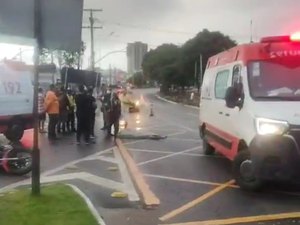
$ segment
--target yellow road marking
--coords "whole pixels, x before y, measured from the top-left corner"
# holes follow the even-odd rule
[[[116,139],[116,143],[121,154],[126,164],[134,183],[141,197],[144,202],[144,203],[147,208],[151,207],[155,207],[159,205],[160,201],[150,189],[143,176],[143,174],[139,171],[138,167],[128,151],[120,139]]]
[[[214,186],[220,186],[224,184],[220,183],[212,182],[207,181],[197,180],[181,178],[173,177],[158,175],[148,174],[144,174],[144,176],[149,177],[161,179],[171,180],[176,181],[188,182],[189,183],[202,184]],[[227,187],[235,188],[239,188],[239,186],[235,185],[230,185]]]
[[[254,216],[246,217],[242,217],[219,220],[210,220],[206,221],[190,222],[185,223],[167,224],[170,225],[225,225],[238,224],[247,223],[262,222],[279,220],[292,219],[296,219],[300,218],[300,212],[295,212],[291,213],[287,213],[268,215]]]
[[[184,205],[179,208],[172,211],[161,217],[160,218],[161,221],[165,221],[170,219],[178,215],[191,208],[216,194],[233,184],[234,184],[235,181],[234,180],[230,180],[230,181],[217,187],[214,189],[204,194],[198,198]]]

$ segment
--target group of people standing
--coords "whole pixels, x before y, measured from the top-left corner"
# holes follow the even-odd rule
[[[58,89],[55,85],[51,85],[45,96],[41,87],[39,90],[39,104],[40,126],[40,132],[42,133],[46,132],[44,126],[47,114],[49,119],[48,126],[48,135],[49,139],[57,139],[57,133],[76,132],[76,141],[79,146],[83,137],[85,144],[94,143],[95,133],[94,135],[96,112],[97,106],[96,99],[93,95],[93,88],[89,88],[86,90],[84,86],[80,85],[76,94],[70,90],[66,90],[63,88]],[[121,103],[117,95],[111,90],[102,94],[100,100],[102,104],[101,109],[103,113],[104,123],[102,130],[107,130],[107,134],[111,137],[111,128],[113,124],[115,129],[113,136],[117,136],[119,128],[119,119],[121,115]],[[77,123],[77,125],[75,129],[75,119]]]

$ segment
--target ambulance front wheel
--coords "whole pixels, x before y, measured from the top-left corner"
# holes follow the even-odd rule
[[[251,160],[250,153],[250,151],[246,149],[239,152],[237,156],[235,158],[233,162],[233,172],[236,182],[243,190],[250,191],[258,191],[262,189],[263,185],[263,181],[257,177],[255,176],[254,171],[253,164]]]
[[[203,139],[203,150],[205,155],[212,155],[216,152],[215,151],[214,147],[209,144],[205,137]]]

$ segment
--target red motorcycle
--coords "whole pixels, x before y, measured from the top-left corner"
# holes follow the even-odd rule
[[[32,154],[30,150],[25,148],[21,143],[17,143],[19,144],[12,144],[4,145],[0,146],[0,164],[6,173],[16,175],[24,175],[32,171]]]
[[[20,140],[18,137],[18,139],[10,140],[9,144],[0,144],[0,167],[2,167],[6,173],[16,175],[23,175],[28,173],[31,172],[32,168],[32,152],[31,152],[33,140],[33,130],[26,130]]]

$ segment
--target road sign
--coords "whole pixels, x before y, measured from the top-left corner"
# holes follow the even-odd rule
[[[41,47],[56,50],[79,51],[81,46],[81,32],[83,8],[83,0],[40,0],[41,6],[40,17],[41,15]],[[1,0],[0,15],[0,41],[18,44],[27,44],[32,45],[34,37],[34,0]]]

